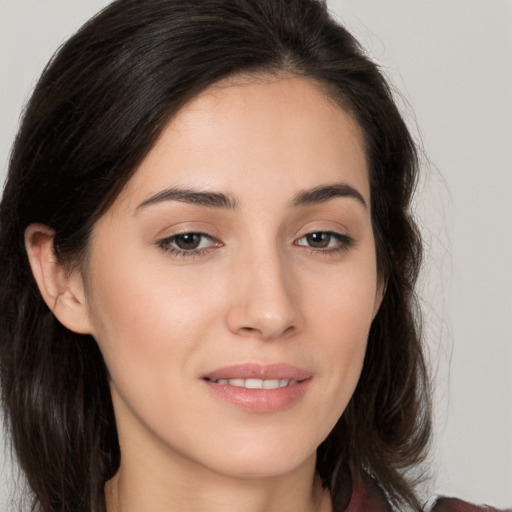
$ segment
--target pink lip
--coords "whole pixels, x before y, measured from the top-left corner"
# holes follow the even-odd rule
[[[279,364],[263,365],[255,363],[248,363],[228,366],[215,370],[203,376],[204,379],[212,380],[225,379],[245,379],[252,378],[265,380],[278,379],[283,379],[300,381],[312,378],[312,373],[289,364]]]
[[[242,410],[258,413],[268,413],[280,411],[300,400],[305,394],[313,377],[310,372],[287,364],[262,365],[256,364],[244,364],[225,367],[209,373],[202,378],[212,395]],[[219,379],[251,379],[249,378],[267,380],[281,379],[292,381],[288,386],[272,389],[253,389],[214,382]]]

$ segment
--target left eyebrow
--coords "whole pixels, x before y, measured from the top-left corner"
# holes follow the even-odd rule
[[[326,202],[337,197],[347,197],[355,199],[366,208],[368,207],[361,193],[357,189],[346,183],[342,182],[329,185],[321,186],[306,190],[296,195],[292,201],[291,206],[296,207]]]

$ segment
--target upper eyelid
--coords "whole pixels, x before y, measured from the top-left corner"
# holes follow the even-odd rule
[[[348,233],[350,230],[349,225],[344,221],[332,218],[329,216],[320,215],[316,213],[313,218],[309,219],[302,218],[297,225],[297,229],[295,230],[294,235],[296,237],[302,236],[310,233],[321,232],[330,232],[340,234],[340,235]]]
[[[196,226],[192,226],[187,222],[185,223],[180,223],[176,225],[166,227],[166,228],[159,230],[157,234],[154,236],[154,240],[158,242],[159,241],[172,238],[178,236],[190,234],[196,234],[203,235],[209,237],[213,239],[219,239],[219,235],[216,230],[210,227],[205,227],[204,225]],[[185,226],[181,226],[181,224],[185,224]]]

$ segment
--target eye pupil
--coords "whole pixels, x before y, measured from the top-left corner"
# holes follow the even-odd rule
[[[327,233],[317,232],[319,233],[311,233],[306,236],[309,247],[320,248],[324,248],[328,246],[330,241],[331,235]]]
[[[200,244],[202,235],[195,233],[186,233],[188,234],[178,235],[175,238],[175,243],[180,249],[185,250],[192,250],[197,248]]]

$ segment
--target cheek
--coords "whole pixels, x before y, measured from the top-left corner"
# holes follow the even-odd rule
[[[99,345],[109,371],[119,430],[133,428],[132,415],[138,418],[134,428],[138,431],[140,424],[163,438],[174,439],[178,432],[179,445],[186,444],[186,432],[175,424],[176,411],[180,410],[180,416],[194,418],[193,423],[197,421],[197,412],[192,405],[197,403],[196,391],[190,384],[194,381],[204,342],[216,329],[215,325],[220,316],[217,286],[204,286],[203,275],[191,280],[190,274],[170,273],[168,268],[157,265],[151,265],[134,271],[130,262],[119,259],[109,268],[104,266],[95,278],[96,287],[91,301],[96,329],[95,337]]]
[[[197,275],[192,280],[190,274],[169,271],[165,264],[135,265],[133,259],[120,257],[112,264],[105,260],[93,276],[93,292],[89,299],[94,335],[101,349],[113,379],[137,375],[140,384],[154,382],[160,379],[170,380],[173,374],[169,366],[186,369],[187,362],[216,319],[220,317],[218,292],[213,283],[206,287],[203,279]]]
[[[373,269],[372,260],[367,265],[349,265],[327,273],[321,283],[313,281],[308,284],[309,296],[307,309],[310,320],[315,323],[315,328],[323,331],[333,347],[342,350],[345,345],[347,349],[352,345],[356,346],[365,345],[368,332],[373,319],[377,296],[377,282],[376,273]],[[344,344],[338,341],[344,339]]]
[[[310,286],[311,290],[308,309],[312,335],[317,348],[319,372],[326,376],[325,386],[335,403],[329,405],[336,408],[339,417],[350,398],[357,384],[362,368],[366,350],[368,334],[374,315],[377,291],[376,276],[372,264],[359,267],[352,266],[345,271],[330,274],[329,280],[325,280],[323,288]]]

